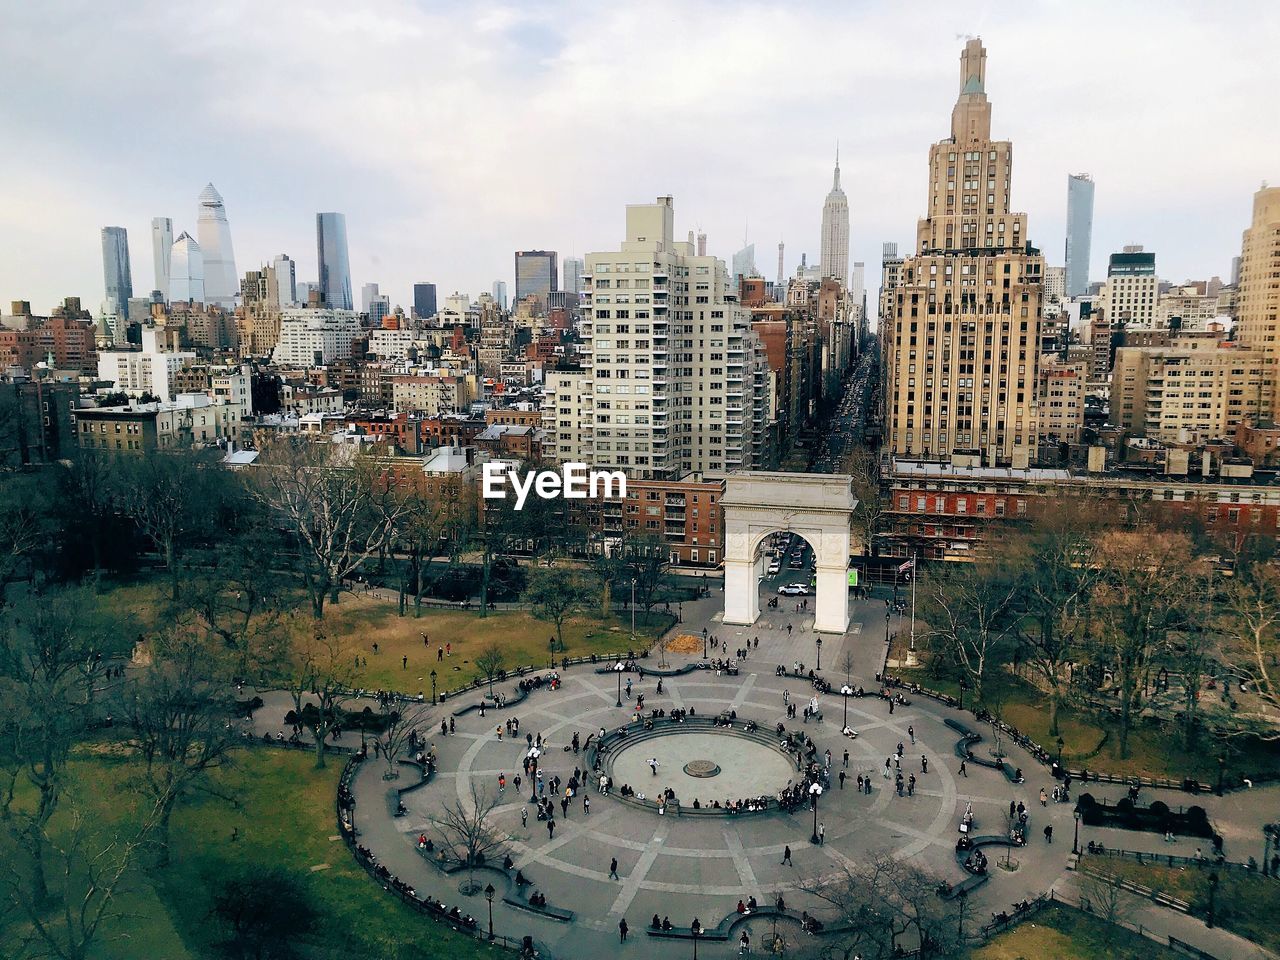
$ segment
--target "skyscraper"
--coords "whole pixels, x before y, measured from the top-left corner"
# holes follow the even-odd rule
[[[820,266],[824,278],[832,277],[840,281],[842,285],[848,283],[849,245],[849,213],[846,195],[840,185],[840,170],[837,150],[832,188],[825,200],[822,213],[821,232]]]
[[[1043,258],[1026,243],[1026,214],[1010,212],[1011,142],[991,140],[991,106],[985,92],[986,52],[979,39],[971,39],[961,54],[960,94],[953,110],[950,136],[930,147],[926,216],[918,221],[915,253],[903,261],[896,284],[885,290],[887,317],[887,441],[893,454],[942,458],[963,454],[972,461],[1026,466],[1037,436],[1036,405],[1042,300]]]
[[[507,289],[507,285],[505,281],[495,280],[492,286],[492,295],[495,301],[503,311],[508,308]]]
[[[756,265],[754,243],[746,245],[732,256],[731,278],[736,287],[738,277],[759,277],[759,272]]]
[[[316,214],[317,256],[319,271],[319,288],[324,298],[324,304],[332,310],[353,310],[353,299],[349,263],[345,215],[337,212],[325,212]]]
[[[197,237],[203,258],[205,299],[209,303],[229,308],[233,307],[239,292],[240,278],[236,270],[230,230],[221,196],[210,182],[199,196],[199,214],[197,224]]]
[[[184,231],[175,241],[171,249],[170,268],[170,298],[172,303],[191,302],[205,303],[204,265],[201,247],[194,238]]]
[[[132,295],[131,271],[126,229],[122,227],[111,226],[102,228],[101,235],[106,306],[122,323],[126,320],[128,300]]]
[[[276,286],[274,297],[276,305],[281,307],[293,305],[297,302],[296,283],[296,263],[286,255],[282,254],[273,258],[271,265]]]
[[[582,276],[584,269],[584,261],[579,258],[566,258],[563,262],[563,291],[574,294],[580,294],[582,289]]]
[[[170,290],[170,261],[173,242],[173,227],[171,218],[163,217],[155,217],[151,223],[153,251],[154,283],[153,289],[160,291],[162,301],[168,302]]]
[[[517,304],[526,297],[532,295],[537,297],[540,310],[545,312],[548,306],[549,294],[558,290],[557,252],[552,251],[532,250],[530,251],[516,251],[515,256],[515,299]]]
[[[1068,175],[1067,228],[1065,245],[1066,291],[1068,297],[1085,295],[1089,286],[1089,270],[1094,198],[1094,183],[1088,173]]]
[[[426,320],[432,318],[438,313],[437,298],[437,289],[434,283],[421,282],[413,284],[413,316],[420,320]],[[503,291],[505,296],[505,284],[503,284]]]
[[[379,284],[375,282],[366,283],[362,286],[361,305],[361,312],[366,313],[370,311],[371,306],[378,298],[380,294]]]
[[[1280,187],[1263,186],[1254,196],[1251,225],[1244,231],[1240,260],[1237,311],[1236,337],[1245,345],[1263,353],[1264,380],[1271,395],[1271,409],[1260,411],[1260,419],[1270,424],[1280,421],[1280,292],[1275,279],[1277,265],[1280,261]]]

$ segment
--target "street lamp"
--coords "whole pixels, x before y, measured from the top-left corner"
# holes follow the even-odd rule
[[[617,675],[617,697],[615,706],[620,709],[622,705],[621,696],[621,675],[625,668],[621,660],[619,660],[615,665],[615,671]]]
[[[854,690],[850,685],[846,684],[840,688],[840,693],[844,699],[843,704],[843,712],[842,733],[848,729],[847,720],[847,705],[849,696],[853,694]]]
[[[1225,768],[1225,758],[1221,756],[1217,760],[1219,769],[1216,792],[1217,797],[1223,797],[1224,774]]]
[[[958,685],[959,689],[959,700],[958,709],[963,710],[964,708],[964,695],[968,685],[965,679],[961,678]]]
[[[432,703],[434,706],[437,702],[437,671],[433,668],[430,673],[430,677],[432,686]]]
[[[885,615],[885,642],[887,646],[890,641],[890,635],[889,631],[890,627],[891,609],[887,605]]]
[[[1059,736],[1056,741],[1058,749],[1058,765],[1061,769],[1063,751],[1065,743],[1063,736]]]
[[[678,614],[678,618],[677,623],[683,623],[682,610],[682,601],[678,601],[678,608],[677,612]]]
[[[698,940],[702,933],[703,928],[699,920],[695,917],[692,922],[691,927],[691,933],[694,947],[693,952],[693,959],[697,960],[698,950],[697,948]]]
[[[818,833],[818,802],[823,790],[820,784],[815,783],[810,786],[809,791],[813,813],[813,828],[811,838],[811,843],[815,845],[819,844],[820,840]]]
[[[816,668],[819,672],[821,669],[821,664],[820,660],[822,644],[822,640],[820,637],[815,639],[816,647],[816,660],[817,658]]]
[[[1080,854],[1079,843],[1079,830],[1081,818],[1081,813],[1078,809],[1074,812],[1075,828],[1072,853],[1077,856]]]
[[[488,905],[488,939],[492,942],[495,938],[493,920],[493,900],[496,891],[494,887],[491,883],[486,886],[484,891]]]
[[[635,645],[635,593],[637,582],[634,578],[631,581],[631,643],[633,650]]]
[[[702,630],[703,639],[704,643],[704,649],[703,658],[704,660],[708,658],[707,646],[708,636],[708,630],[705,626]]]
[[[1208,881],[1209,885],[1208,911],[1206,922],[1206,927],[1213,928],[1215,921],[1215,914],[1216,892],[1220,881],[1217,872],[1210,874]]]

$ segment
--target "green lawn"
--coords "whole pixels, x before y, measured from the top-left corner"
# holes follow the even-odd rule
[[[120,904],[124,917],[110,924],[93,960],[201,960],[214,957],[217,932],[210,918],[212,881],[248,864],[276,865],[299,879],[318,917],[298,947],[308,960],[361,957],[379,960],[422,960],[444,956],[459,960],[493,956],[492,950],[470,938],[462,937],[405,907],[369,878],[335,837],[334,802],[340,762],[316,772],[311,754],[267,750],[241,750],[232,766],[217,772],[211,787],[233,801],[208,793],[178,808],[172,826],[172,863],[162,870],[144,859],[132,873]],[[91,756],[84,752],[72,766],[74,795],[106,824],[131,810],[129,788],[130,762],[98,750]],[[0,943],[20,934],[21,928],[0,929]]]
[[[1232,870],[1215,871],[1211,865],[1171,867],[1119,858],[1097,861],[1086,857],[1085,865],[1097,862],[1124,878],[1190,903],[1194,914],[1203,918],[1207,916],[1209,884],[1209,877],[1216,872],[1219,878],[1219,887],[1215,902],[1215,914],[1218,924],[1273,951],[1280,950],[1280,932],[1272,922],[1280,910],[1280,881]]]
[[[1174,960],[1181,955],[1138,934],[1067,907],[1051,904],[1026,921],[972,952],[970,960]]]

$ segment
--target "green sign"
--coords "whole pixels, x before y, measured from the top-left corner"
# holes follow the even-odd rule
[[[855,587],[858,585],[858,572],[857,568],[849,568],[848,573],[848,586]]]

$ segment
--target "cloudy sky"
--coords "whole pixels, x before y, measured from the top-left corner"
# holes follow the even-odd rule
[[[805,251],[816,261],[820,214],[838,139],[852,219],[852,259],[865,261],[874,290],[883,240],[910,246],[925,202],[927,147],[947,134],[964,36],[980,34],[987,48],[994,135],[1014,142],[1013,206],[1029,214],[1030,237],[1054,264],[1062,261],[1067,173],[1088,170],[1097,182],[1092,275],[1104,272],[1107,253],[1133,241],[1156,251],[1158,270],[1168,280],[1228,274],[1259,182],[1280,179],[1279,64],[1280,4],[1260,2],[841,3],[429,3],[422,0],[162,0],[0,0],[0,58],[6,79],[0,105],[0,303],[28,298],[39,313],[70,293],[97,307],[103,295],[99,228],[119,224],[129,230],[135,292],[153,286],[149,222],[157,214],[194,233],[197,195],[208,180],[224,195],[240,273],[283,251],[297,259],[299,280],[315,278],[314,212],[334,209],[347,214],[354,287],[377,280],[394,303],[408,303],[414,280],[477,295],[497,279],[512,280],[514,249],[549,248],[565,256],[614,247],[622,237],[624,204],[675,195],[677,231],[706,230],[712,252],[726,259],[749,237],[765,276],[774,276],[777,241],[785,240],[789,274]]]

